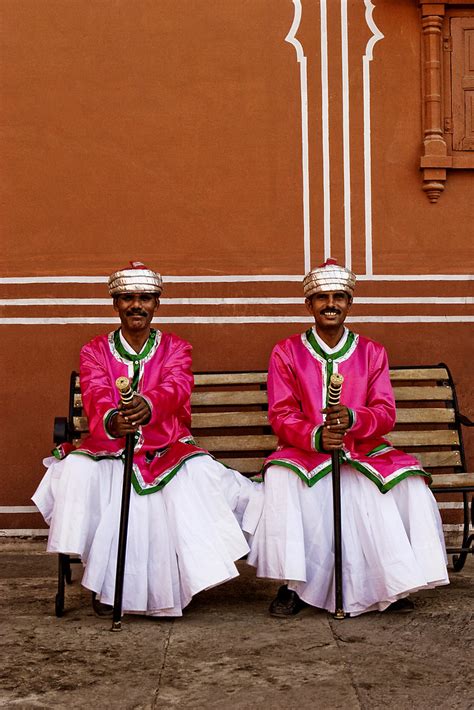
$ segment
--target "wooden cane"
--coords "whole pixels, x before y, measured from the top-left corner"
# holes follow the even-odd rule
[[[135,437],[134,433],[128,433],[126,438],[123,481],[117,558],[112,626],[110,631],[122,631],[121,625],[123,590],[129,513],[131,489],[131,483]],[[134,394],[131,388],[129,379],[126,377],[121,377],[116,380],[116,385],[120,393],[121,401],[127,403],[132,401]]]
[[[341,495],[340,472],[340,453],[338,449],[331,452],[333,495],[334,537],[335,577],[335,608],[334,619],[344,619],[345,615],[343,604],[343,598],[342,549],[341,518]],[[331,376],[328,391],[328,406],[339,405],[342,386],[344,379],[342,375],[335,373]]]

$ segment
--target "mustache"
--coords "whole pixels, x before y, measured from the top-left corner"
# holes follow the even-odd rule
[[[147,316],[147,312],[142,310],[143,309],[128,309],[126,313],[127,316],[132,316],[136,315],[140,316],[145,317]]]

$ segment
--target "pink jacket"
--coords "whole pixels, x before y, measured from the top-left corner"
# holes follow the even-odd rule
[[[190,429],[190,397],[193,386],[193,377],[191,369],[191,345],[175,335],[154,330],[141,354],[131,355],[124,349],[117,332],[96,337],[82,348],[80,359],[80,373],[83,404],[89,423],[89,434],[74,453],[97,459],[122,456],[125,445],[125,438],[113,439],[106,430],[106,422],[121,400],[115,382],[118,377],[127,375],[132,381],[134,390],[145,398],[151,408],[151,417],[149,423],[139,428],[135,447],[133,484],[139,494],[151,493],[163,487],[175,474],[184,461],[190,457],[208,453],[193,444]]]
[[[345,437],[341,460],[351,465],[372,480],[384,493],[409,474],[429,477],[414,457],[394,449],[384,437],[394,428],[396,412],[386,352],[383,346],[369,339],[350,332],[347,339],[338,352],[328,355],[321,349],[310,328],[305,334],[292,336],[276,345],[270,359],[268,379],[269,420],[279,440],[278,450],[266,459],[265,468],[274,463],[291,468],[310,486],[331,471],[331,455],[320,450],[320,430],[323,424],[322,409],[326,406],[327,386],[332,372],[338,372],[344,376],[341,398],[341,403],[350,408],[353,422]]]

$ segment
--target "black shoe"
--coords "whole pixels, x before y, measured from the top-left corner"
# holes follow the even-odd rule
[[[409,613],[414,611],[415,606],[412,600],[407,597],[401,598],[389,605],[385,611],[393,613]]]
[[[308,605],[301,600],[296,592],[288,589],[287,585],[284,585],[279,588],[276,598],[271,603],[269,609],[270,616],[279,617],[286,617],[295,615]]]
[[[97,597],[95,591],[92,594],[92,603],[93,609],[96,615],[102,617],[112,616],[113,612],[113,608],[111,605],[105,604],[99,601]]]

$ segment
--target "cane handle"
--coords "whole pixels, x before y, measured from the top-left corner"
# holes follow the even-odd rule
[[[345,378],[341,374],[337,373],[333,373],[330,378],[330,381],[328,391],[328,406],[339,405],[342,387]]]
[[[127,403],[131,402],[133,398],[134,393],[131,387],[129,378],[123,376],[116,379],[116,386],[119,391],[121,400],[122,402]]]

